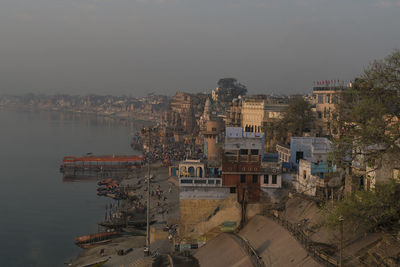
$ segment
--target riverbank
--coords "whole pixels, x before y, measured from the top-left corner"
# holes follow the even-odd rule
[[[76,116],[88,116],[107,119],[119,123],[124,124],[127,122],[138,124],[145,127],[150,127],[155,125],[159,121],[154,116],[150,116],[142,114],[134,114],[126,112],[101,112],[82,110],[76,110],[53,108],[39,108],[27,106],[4,106],[0,106],[0,110],[10,111],[14,111],[40,113],[49,113],[68,114]]]
[[[151,196],[150,206],[151,218],[155,221],[151,228],[151,252],[168,253],[173,250],[173,244],[162,231],[165,226],[177,223],[179,205],[178,204],[178,189],[174,182],[168,177],[168,169],[158,164],[151,164],[151,174],[155,176],[152,180],[150,191],[153,192],[158,191],[162,192],[160,197],[155,194]],[[135,236],[128,233],[124,233],[121,237],[113,239],[111,243],[83,250],[76,259],[71,262],[69,266],[84,266],[84,265],[106,257],[109,259],[103,266],[129,266],[136,262],[141,264],[138,266],[145,266],[153,261],[153,257],[144,257],[145,236]],[[146,184],[144,179],[147,174],[147,167],[141,168],[127,178],[122,180],[121,184],[127,186],[136,186]],[[146,194],[145,185],[135,191],[135,193],[140,201],[145,205]],[[127,254],[121,255],[127,252]]]

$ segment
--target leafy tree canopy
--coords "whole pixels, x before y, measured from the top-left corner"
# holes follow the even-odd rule
[[[392,153],[396,154],[400,153],[399,140],[400,142],[400,130],[399,126],[400,110],[400,50],[397,50],[383,60],[373,62],[364,72],[360,77],[355,79],[353,87],[343,93],[336,108],[337,127],[339,130],[339,135],[336,140],[336,157],[343,159],[343,155],[348,155],[348,160],[352,160],[358,154],[362,154],[366,157],[367,161],[380,159],[383,153]]]
[[[242,96],[246,94],[247,90],[246,86],[242,85],[243,84],[238,83],[236,78],[223,78],[218,81],[218,83],[219,93],[229,101],[230,101],[234,98],[236,98],[241,95]]]
[[[310,103],[301,97],[297,97],[291,102],[288,107],[284,113],[283,117],[279,124],[278,128],[282,133],[283,136],[285,132],[293,136],[303,136],[303,132],[310,132],[314,127],[314,117],[312,113],[312,108]]]
[[[336,203],[334,207],[326,210],[326,216],[324,222],[325,225],[331,228],[337,228],[340,224],[339,219],[340,215],[344,220],[344,225],[350,230],[356,230],[358,229],[367,230],[386,223],[397,223],[400,217],[400,184],[393,180],[392,179],[390,184],[376,184],[375,191],[357,191],[352,195]]]

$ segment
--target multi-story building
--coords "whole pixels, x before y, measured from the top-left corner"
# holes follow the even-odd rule
[[[337,134],[337,131],[332,124],[332,115],[335,110],[335,104],[339,101],[341,93],[348,88],[352,87],[351,82],[347,85],[319,85],[313,88],[313,100],[315,107],[316,117],[317,131],[320,136],[324,136],[333,135]]]
[[[264,137],[264,133],[252,133],[244,132],[242,127],[227,127],[226,131],[224,149],[222,160],[222,180],[223,186],[230,187],[231,193],[237,193],[238,201],[243,201],[243,196],[246,201],[255,202],[259,201],[260,197],[260,178],[262,174],[261,163],[263,157]]]
[[[263,126],[265,122],[269,122],[278,120],[282,118],[284,112],[288,106],[288,104],[282,103],[277,103],[277,101],[264,97],[256,96],[255,96],[244,99],[242,102],[241,109],[241,125],[245,130],[247,132],[264,132]]]
[[[282,162],[279,162],[276,154],[269,154],[265,156],[264,157],[261,164],[261,171],[262,173],[260,179],[260,185],[262,190],[271,189],[277,189],[282,187]],[[271,155],[273,156],[275,157],[271,157]]]
[[[164,113],[163,118],[163,124],[167,126],[171,127],[177,130],[181,130],[186,133],[191,133],[195,130],[196,124],[195,115],[194,117],[193,99],[191,95],[186,93],[178,92],[172,99],[169,105],[169,109]]]
[[[259,97],[255,97],[251,98],[247,98],[242,101],[241,112],[241,125],[245,130],[247,132],[263,132],[265,135],[265,145],[264,150],[268,152],[274,152],[277,141],[277,137],[276,126],[282,118],[285,111],[288,105],[284,103],[279,103],[274,99],[265,98]]]
[[[231,127],[241,127],[242,113],[242,99],[240,98],[236,98],[238,99],[234,99],[231,104],[230,107],[229,113],[227,117],[226,126]]]
[[[242,125],[240,125],[244,128],[245,132],[250,132],[261,133],[264,119],[265,115],[265,100],[261,99],[245,99],[242,104]]]

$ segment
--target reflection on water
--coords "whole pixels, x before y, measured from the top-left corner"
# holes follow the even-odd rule
[[[1,242],[0,251],[1,266],[61,266],[67,261],[78,254],[80,249],[73,244],[74,237],[98,231],[96,222],[103,220],[104,206],[112,200],[96,196],[96,184],[90,181],[82,182],[65,182],[59,170],[62,157],[68,155],[81,155],[91,152],[99,154],[134,154],[129,145],[131,133],[142,125],[110,118],[79,114],[56,112],[20,112],[0,110],[0,177],[3,189],[0,195],[0,238]]]

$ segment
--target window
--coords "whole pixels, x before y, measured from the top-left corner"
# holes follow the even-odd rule
[[[277,184],[277,175],[272,175],[272,184]]]
[[[323,99],[324,101],[324,95],[320,95],[322,94],[318,95],[318,104],[320,104],[324,103]]]
[[[246,183],[246,175],[245,174],[241,174],[240,178],[240,182],[242,183]]]
[[[300,159],[303,159],[303,153],[304,155],[303,151],[297,151],[296,154],[296,163],[299,163]]]
[[[210,179],[209,181],[208,179],[208,184],[214,184],[215,181]]]
[[[268,175],[264,175],[264,184],[269,184],[269,175],[267,174]]]
[[[251,155],[258,155],[258,150],[256,149],[251,149]]]
[[[216,128],[212,128],[213,133],[214,132],[218,130]]]
[[[304,170],[303,173],[303,179],[306,179],[307,175],[306,174],[306,170]]]
[[[230,193],[236,193],[236,187],[230,187]]]
[[[258,175],[253,175],[252,178],[252,182],[253,184],[257,184],[258,182]]]
[[[246,149],[240,149],[240,155],[248,155],[248,150]]]
[[[322,113],[319,111],[317,111],[318,117],[320,120],[322,117]]]

